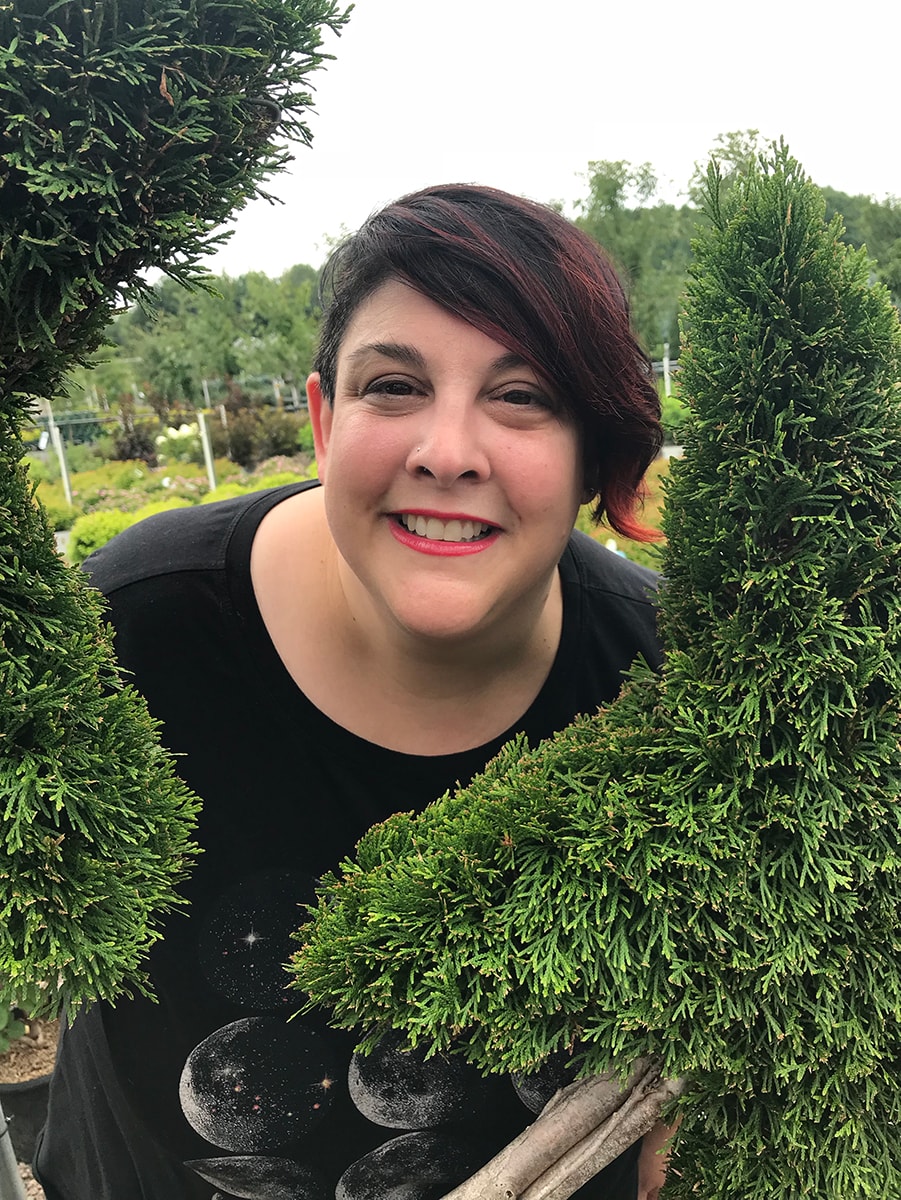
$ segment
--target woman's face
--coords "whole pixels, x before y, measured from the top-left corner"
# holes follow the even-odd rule
[[[382,619],[418,638],[459,639],[528,627],[542,613],[558,563],[574,523],[583,489],[579,434],[546,384],[517,355],[401,282],[389,280],[359,307],[347,328],[338,354],[335,396],[331,406],[322,400],[317,374],[308,380],[308,395],[329,524],[343,564],[350,568],[347,584],[352,603],[363,601]]]

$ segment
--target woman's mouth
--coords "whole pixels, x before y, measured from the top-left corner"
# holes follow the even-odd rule
[[[478,541],[487,537],[497,528],[485,522],[454,518],[446,520],[414,513],[398,513],[395,518],[401,526],[411,533],[429,540],[442,542],[465,543]]]

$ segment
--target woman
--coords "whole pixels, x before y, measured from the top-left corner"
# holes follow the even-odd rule
[[[92,578],[108,597],[121,661],[145,694],[186,779],[205,801],[198,837],[204,851],[185,892],[191,907],[170,919],[149,966],[158,1005],[139,999],[82,1014],[65,1037],[37,1168],[50,1200],[165,1200],[214,1194],[320,1200],[405,1196],[432,1200],[468,1176],[533,1118],[506,1079],[482,1079],[457,1058],[424,1060],[384,1044],[371,1059],[351,1058],[352,1044],[319,1021],[284,1020],[297,1006],[282,969],[317,876],[336,865],[369,825],[400,809],[417,808],[476,773],[518,729],[536,741],[612,698],[635,655],[659,661],[650,591],[654,576],[571,531],[580,505],[591,501],[622,534],[647,536],[635,517],[643,473],[660,448],[659,404],[650,366],[632,338],[622,288],[603,254],[567,221],[542,206],[485,188],[446,185],[408,196],[375,215],[335,253],[325,272],[321,342],[307,390],[320,480],[141,522],[91,559]],[[614,1200],[654,1195],[661,1163],[652,1146],[643,1152],[640,1184],[635,1147],[579,1193]]]

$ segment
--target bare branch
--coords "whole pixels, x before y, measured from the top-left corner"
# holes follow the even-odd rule
[[[565,1200],[655,1125],[664,1104],[680,1093],[684,1085],[681,1080],[662,1080],[657,1060],[639,1059],[623,1087],[611,1073],[579,1080],[557,1093],[546,1105],[538,1119],[472,1177],[446,1195],[443,1200]]]

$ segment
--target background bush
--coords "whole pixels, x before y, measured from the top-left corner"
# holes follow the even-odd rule
[[[89,513],[78,518],[72,526],[67,547],[67,556],[70,562],[77,565],[83,562],[87,557],[133,523],[133,514],[117,511]]]

